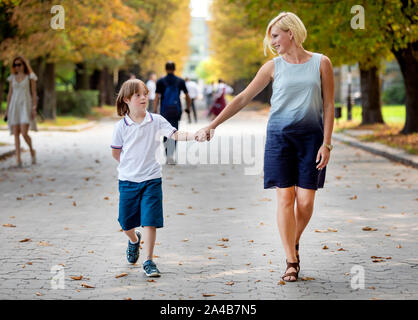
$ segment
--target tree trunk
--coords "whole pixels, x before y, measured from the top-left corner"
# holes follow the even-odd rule
[[[43,110],[43,114],[46,119],[51,119],[55,120],[56,116],[56,102],[55,79],[55,63],[46,63],[44,73],[44,97]]]
[[[75,73],[75,77],[76,79],[74,89],[77,90],[88,90],[90,86],[88,72],[85,63],[78,63],[80,64],[76,64]]]
[[[399,64],[404,80],[406,95],[406,119],[404,127],[401,132],[402,134],[406,134],[418,132],[418,89],[417,85],[418,73],[418,43],[417,41],[413,43],[409,43],[407,47],[399,50],[392,50]]]
[[[38,77],[37,86],[37,107],[39,114],[41,109],[42,110],[43,110],[44,94],[44,73],[45,63],[44,58],[40,57],[36,59],[31,63],[34,72],[37,76]],[[43,113],[42,111],[42,115],[43,117]]]
[[[362,111],[362,124],[367,124],[384,123],[381,111],[381,94],[379,76],[379,69],[375,66],[367,69],[359,62],[360,74],[361,91]]]
[[[0,78],[0,114],[1,112],[1,105],[3,101],[4,97],[4,91],[6,79],[5,75],[6,67],[2,64],[1,63]]]
[[[104,103],[107,105],[114,105],[116,100],[115,93],[115,88],[113,80],[113,75],[106,66],[102,71],[103,76],[104,80],[104,86],[105,98]]]

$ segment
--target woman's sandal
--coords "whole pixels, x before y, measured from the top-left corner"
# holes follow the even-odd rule
[[[297,262],[287,262],[287,259],[286,262],[287,265],[285,273],[282,275],[281,279],[287,282],[293,282],[297,281],[298,277],[299,269],[300,271],[299,263]],[[297,270],[296,272],[291,272],[287,273],[287,270],[291,268],[293,268]],[[287,280],[284,279],[288,277],[292,277],[296,278],[293,280],[291,279]]]

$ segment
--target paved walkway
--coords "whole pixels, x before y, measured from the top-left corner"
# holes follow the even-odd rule
[[[253,154],[262,160],[259,142],[247,149],[248,141],[242,148],[241,157],[226,162],[227,146],[238,144],[224,142],[217,153],[211,149],[212,161],[223,159],[227,164],[193,164],[193,154],[208,155],[193,142],[187,142],[189,164],[164,167],[163,177],[165,228],[158,231],[155,261],[164,275],[151,283],[142,273],[141,263],[129,265],[124,257],[127,241],[117,221],[118,201],[116,163],[112,158],[109,146],[114,122],[103,122],[93,129],[75,133],[57,132],[40,132],[32,134],[38,154],[38,165],[29,166],[29,152],[22,154],[27,167],[14,170],[14,157],[0,162],[0,240],[2,244],[0,260],[0,299],[309,299],[418,299],[418,263],[417,192],[418,171],[336,141],[328,169],[325,188],[318,192],[313,217],[301,240],[301,281],[284,285],[278,282],[286,264],[275,220],[276,199],[274,190],[264,190],[258,160],[251,164]],[[216,130],[218,139],[233,135],[238,141],[242,132],[254,135],[254,141],[262,141],[267,120],[252,112],[244,112]],[[207,122],[201,121],[198,125],[182,123],[180,128],[195,131]],[[13,142],[7,132],[0,132],[0,141]],[[186,144],[181,142],[179,147],[184,159]],[[362,231],[369,226],[373,231]],[[81,276],[82,280],[71,279]]]

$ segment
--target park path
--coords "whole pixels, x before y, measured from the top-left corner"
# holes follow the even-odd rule
[[[137,265],[128,264],[125,257],[127,241],[117,221],[118,201],[116,162],[112,159],[109,147],[114,121],[102,121],[93,129],[75,133],[55,132],[40,132],[32,134],[38,154],[38,164],[30,167],[28,152],[24,153],[25,168],[15,170],[13,157],[0,162],[0,240],[1,244],[0,267],[0,299],[307,299],[418,299],[418,256],[417,192],[418,171],[337,142],[328,168],[325,188],[318,192],[313,216],[301,240],[301,281],[284,285],[279,283],[285,264],[275,218],[276,199],[274,190],[263,190],[262,173],[259,169],[260,142],[264,137],[267,118],[247,110],[217,129],[217,140],[230,136],[241,137],[242,133],[254,136],[254,148],[248,148],[248,140],[242,148],[245,164],[239,164],[239,157],[224,164],[199,164],[190,160],[189,164],[163,167],[165,227],[158,231],[155,259],[163,276],[150,283],[141,271],[142,255]],[[181,129],[194,131],[206,123],[203,119],[199,124],[181,123]],[[12,137],[4,130],[0,135],[0,141],[13,143]],[[51,278],[60,280],[62,275],[64,282],[56,282],[58,289],[52,287]],[[189,150],[197,151],[196,142],[187,142]],[[365,288],[356,288],[363,274]],[[223,143],[219,153],[225,155],[227,143]],[[247,165],[256,153],[255,166]],[[179,150],[185,155],[185,143]],[[364,226],[377,230],[363,231]],[[72,280],[78,276],[83,276],[83,280]],[[86,288],[83,283],[95,288]]]

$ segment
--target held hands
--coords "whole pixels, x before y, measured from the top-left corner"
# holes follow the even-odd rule
[[[318,153],[316,159],[316,163],[318,163],[317,167],[316,167],[318,170],[322,170],[328,163],[330,156],[330,150],[324,145],[322,145],[318,151]]]
[[[199,142],[210,141],[214,135],[214,131],[216,130],[209,128],[211,127],[206,127],[201,129],[194,134],[194,139]]]

